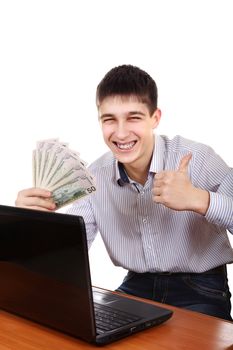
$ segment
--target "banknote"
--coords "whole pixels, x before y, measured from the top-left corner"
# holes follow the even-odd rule
[[[80,158],[80,153],[70,149],[68,143],[60,142],[58,138],[48,139],[36,142],[36,147],[32,153],[33,186],[36,187],[46,189],[52,192],[53,199],[56,204],[57,209],[69,204],[83,197],[94,193],[96,190],[95,182],[93,177],[87,168],[87,163]]]
[[[74,201],[92,193],[97,190],[93,184],[89,183],[89,185],[87,188],[87,184],[82,183],[78,182],[76,182],[72,183],[66,184],[52,191],[52,196],[57,208],[59,208],[65,205],[69,204]],[[82,182],[84,182],[88,179],[84,179],[86,180]]]

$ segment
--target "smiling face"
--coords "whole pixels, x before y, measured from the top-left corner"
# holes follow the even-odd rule
[[[147,171],[150,163],[154,145],[154,136],[153,131],[158,125],[162,114],[158,108],[151,116],[149,109],[145,103],[140,102],[136,96],[120,96],[119,95],[106,97],[98,106],[99,118],[102,130],[104,140],[118,161],[124,164],[126,170],[135,169],[133,170]]]

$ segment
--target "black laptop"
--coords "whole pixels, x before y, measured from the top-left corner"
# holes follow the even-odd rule
[[[91,283],[85,225],[83,218],[79,216],[46,212],[0,205],[0,308],[84,340],[98,344],[106,344],[146,328],[163,323],[171,317],[172,311],[165,308],[138,301],[97,288],[92,288]]]

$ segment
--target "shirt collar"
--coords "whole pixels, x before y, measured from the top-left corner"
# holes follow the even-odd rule
[[[122,186],[126,183],[130,183],[128,176],[126,172],[122,163],[117,161],[116,162],[116,167],[117,181],[118,185]]]
[[[149,170],[149,172],[156,173],[160,172],[164,170],[165,158],[165,144],[164,140],[160,135],[156,135],[155,138],[155,143],[153,153]]]
[[[165,148],[165,144],[163,139],[160,135],[156,135],[155,139],[155,143],[153,152],[150,166],[149,171],[151,173],[157,173],[164,170],[164,166]],[[119,185],[122,186],[127,183],[131,183],[124,168],[123,164],[119,162],[116,159],[115,164],[116,180]]]

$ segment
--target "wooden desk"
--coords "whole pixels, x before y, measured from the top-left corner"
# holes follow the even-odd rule
[[[184,310],[169,306],[174,312],[172,318],[163,324],[130,336],[121,340],[105,346],[101,349],[128,350],[159,350],[164,349],[175,350],[233,350],[233,323],[216,318],[189,311]],[[0,310],[0,350],[63,350],[100,349],[94,345],[91,345],[80,340],[68,336],[24,319],[10,314]]]

